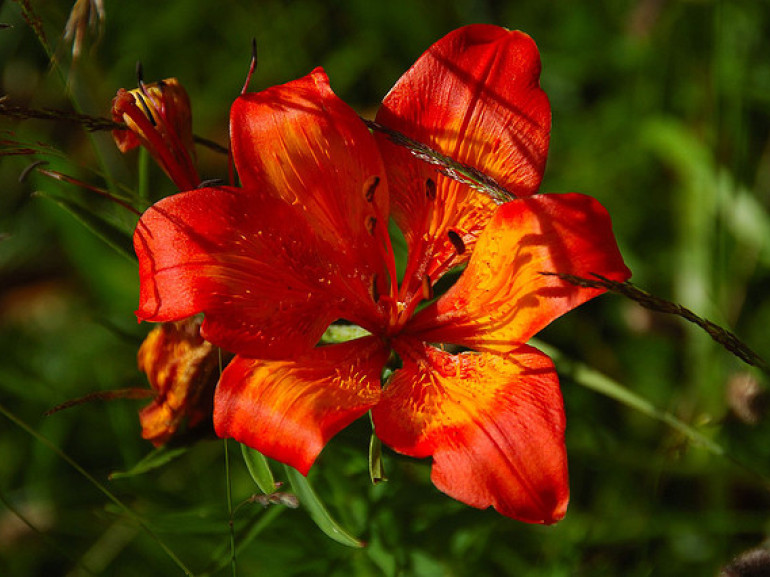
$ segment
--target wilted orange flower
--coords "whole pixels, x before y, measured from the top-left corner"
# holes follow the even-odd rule
[[[138,363],[140,370],[144,372],[157,395],[153,402],[141,410],[139,414],[143,437],[157,446],[167,443],[172,437],[198,429],[208,430],[213,433],[212,421],[214,389],[219,377],[220,357],[218,349],[201,337],[199,319],[190,318],[183,321],[164,323],[152,330],[138,351]]]

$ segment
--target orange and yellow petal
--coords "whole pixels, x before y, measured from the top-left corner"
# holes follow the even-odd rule
[[[551,116],[549,103],[539,84],[541,66],[537,46],[527,34],[489,25],[472,25],[455,30],[430,47],[401,78],[385,98],[376,118],[378,122],[490,176],[516,196],[527,196],[537,192],[545,167],[549,141]],[[377,133],[377,138],[388,170],[393,215],[406,237],[411,253],[410,258],[430,261],[424,269],[433,279],[452,266],[467,260],[477,237],[496,207],[490,198],[437,172],[436,168],[416,158],[406,149],[391,142],[386,135]],[[436,183],[436,203],[426,197],[425,188],[428,178]],[[462,240],[465,250],[460,255],[448,237],[450,231]]]
[[[434,458],[431,477],[436,487],[455,499],[477,508],[493,507],[504,515],[530,523],[554,523],[564,516],[569,498],[567,461],[564,441],[565,419],[557,375],[549,358],[531,347],[523,346],[505,355],[471,352],[454,355],[417,342],[403,341],[395,346],[403,358],[403,368],[396,371],[382,393],[382,399],[372,411],[376,433],[383,442],[398,452],[409,456]]]
[[[541,273],[558,273],[590,278],[594,273],[616,281],[626,281],[631,273],[625,265],[616,243],[608,213],[594,198],[577,194],[534,195],[509,202],[500,207],[479,240],[469,264],[455,285],[439,299],[419,312],[406,327],[406,331],[427,341],[457,344],[478,350],[505,352],[529,339],[556,318],[606,290],[596,288],[580,287],[559,278]]]
[[[363,262],[382,262],[384,253],[392,256],[387,235],[389,195],[384,166],[373,137],[356,113],[332,92],[326,75],[320,67],[310,74],[286,84],[269,88],[261,92],[243,94],[232,105],[230,125],[233,157],[243,188],[258,188],[301,208],[311,226],[320,238],[337,247],[337,258],[350,260],[359,265]]]
[[[362,339],[316,348],[295,360],[271,361],[236,357],[223,373],[216,391],[214,418],[215,430],[220,437],[230,437],[298,470],[305,475],[325,445],[335,434],[371,409],[380,399],[380,375],[390,353],[378,339],[367,337]]]

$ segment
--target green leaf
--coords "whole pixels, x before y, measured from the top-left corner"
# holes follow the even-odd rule
[[[285,466],[287,476],[293,490],[315,524],[330,538],[346,546],[360,548],[364,547],[365,543],[348,533],[334,520],[309,483],[307,479],[292,467]]]
[[[99,215],[72,201],[46,192],[38,191],[36,195],[52,200],[68,212],[116,251],[130,260],[136,263],[136,258],[134,254],[132,237],[130,233],[114,225]]]
[[[382,443],[373,430],[370,440],[369,449],[369,471],[371,482],[375,485],[388,480],[384,469],[382,457]]]
[[[165,446],[161,446],[147,455],[133,467],[127,471],[117,471],[110,474],[108,479],[112,480],[132,477],[143,474],[163,466],[182,455],[188,451],[188,447],[181,447],[170,449]]]
[[[243,457],[248,470],[252,478],[261,491],[265,494],[271,494],[275,492],[277,488],[273,475],[266,457],[261,453],[241,443],[241,448]]]

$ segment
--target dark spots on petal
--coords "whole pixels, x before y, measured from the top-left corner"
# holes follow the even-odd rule
[[[373,202],[374,198],[375,192],[380,182],[380,177],[375,175],[369,178],[366,182],[364,186],[364,192],[366,201],[370,203]]]
[[[461,255],[465,252],[466,248],[465,244],[461,236],[455,231],[449,230],[447,234],[450,241],[454,247],[458,255]]]
[[[429,177],[426,181],[426,195],[427,199],[432,201],[436,199],[437,195],[437,189],[436,184],[434,180]]]
[[[374,235],[375,228],[377,223],[377,221],[376,217],[372,216],[371,216],[367,218],[366,223],[366,227],[367,231],[370,235]]]

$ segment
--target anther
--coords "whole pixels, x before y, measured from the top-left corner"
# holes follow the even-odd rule
[[[150,121],[153,127],[158,126],[151,111],[145,100],[144,96],[140,93],[136,93],[136,98],[140,103],[143,109],[145,114]]]
[[[430,276],[426,274],[426,275],[422,277],[422,295],[423,299],[428,300],[433,299],[433,290]]]
[[[464,242],[460,235],[456,232],[450,229],[447,234],[450,241],[454,247],[458,255],[462,255],[466,249]]]
[[[371,216],[367,218],[366,222],[366,226],[367,232],[371,235],[373,235],[377,222],[377,221],[376,217],[372,216]]]
[[[437,189],[436,184],[434,180],[429,177],[426,181],[426,197],[431,201],[436,199],[437,195]]]
[[[380,176],[371,176],[365,184],[365,197],[366,201],[370,203],[373,202],[376,189],[380,182]]]

